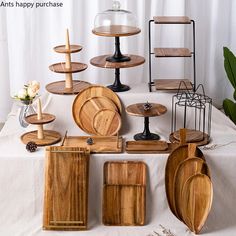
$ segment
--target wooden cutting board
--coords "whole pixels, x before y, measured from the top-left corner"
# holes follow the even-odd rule
[[[193,157],[194,158],[189,158],[180,163],[177,168],[175,173],[174,180],[174,192],[173,190],[174,197],[173,195],[174,202],[174,206],[173,206],[177,215],[179,219],[183,218],[181,210],[183,209],[182,206],[183,200],[181,195],[183,187],[186,181],[193,175],[200,173],[207,175],[210,179],[210,172],[206,163],[204,160],[199,158]]]
[[[98,112],[104,109],[108,109],[113,111],[117,111],[118,110],[115,104],[113,101],[106,97],[93,97],[88,99],[79,107],[78,108],[77,113],[78,115],[75,114],[76,119],[78,123],[84,131],[90,134],[96,134],[96,130],[94,130],[93,124],[95,116],[99,113]]]
[[[106,225],[115,225],[119,226],[132,225],[136,225],[136,226],[145,224],[146,200],[146,167],[145,163],[141,162],[123,161],[125,162],[106,162],[104,165],[104,176],[103,199],[103,223]]]
[[[211,208],[213,197],[213,188],[212,183],[209,177],[203,174],[198,173],[190,177],[186,182],[183,187],[182,194],[182,200],[183,198],[182,206],[183,210],[182,212],[184,221],[191,231],[198,234],[202,228],[207,218]]]
[[[43,225],[43,229],[50,230],[78,230],[87,228],[88,197],[88,188],[89,166],[89,153],[85,148],[73,147],[59,147],[56,146],[52,147],[46,147],[45,179],[44,200]]]
[[[185,141],[186,135],[185,129],[181,129],[180,132],[181,138],[180,142],[180,146],[178,147],[173,151],[172,151],[167,160],[165,171],[165,182],[166,194],[169,206],[171,210],[176,217],[178,217],[176,212],[174,208],[174,201],[173,197],[174,185],[174,178],[175,172],[179,164],[183,161],[188,158],[189,154],[189,148],[188,144],[187,145]],[[194,156],[202,159],[205,160],[203,154],[200,149],[195,146]],[[191,144],[189,144],[189,145],[193,145]]]

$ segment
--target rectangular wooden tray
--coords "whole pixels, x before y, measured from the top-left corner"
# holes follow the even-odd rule
[[[106,162],[104,165],[104,176],[103,199],[103,225],[124,226],[140,226],[145,224],[146,204],[146,164],[143,162],[139,162],[126,161],[122,162]]]
[[[67,136],[64,141],[64,146],[72,146],[83,147],[89,149],[91,153],[122,153],[123,141],[122,137],[113,136],[109,137],[99,136]],[[88,145],[87,142],[88,138],[92,138],[93,139],[93,143],[92,145]]]
[[[171,153],[177,146],[178,148],[178,144],[172,143],[168,143],[164,141],[157,141],[152,140],[148,141],[127,141],[126,144],[126,152],[132,154],[150,154],[155,153],[153,154]]]
[[[62,147],[55,146],[51,147],[47,147],[46,150],[45,177],[44,203],[43,222],[43,229],[50,230],[83,230],[87,229],[88,196],[89,161],[89,153],[85,148],[71,147]]]

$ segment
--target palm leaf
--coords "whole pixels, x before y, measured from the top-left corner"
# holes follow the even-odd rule
[[[225,113],[234,123],[235,125],[236,123],[236,103],[235,103],[229,99],[225,99],[223,102],[223,106]]]

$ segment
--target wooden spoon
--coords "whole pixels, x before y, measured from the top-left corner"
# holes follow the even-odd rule
[[[182,205],[183,210],[182,212],[184,221],[191,231],[198,234],[202,228],[207,218],[211,208],[213,197],[213,190],[212,183],[210,179],[207,175],[197,173],[199,174],[192,175],[185,183],[181,195],[183,200]]]
[[[187,181],[189,177],[198,173],[201,173],[207,175],[210,179],[210,173],[207,165],[204,161],[204,160],[197,157],[192,157],[187,159],[180,163],[176,170],[174,178],[174,192],[173,190],[174,197],[173,195],[174,203],[174,209],[179,219],[181,220],[183,219],[181,210],[183,209],[182,207],[182,203],[183,201],[181,197],[182,190],[185,182]]]
[[[173,197],[174,187],[174,178],[175,172],[179,164],[183,161],[188,158],[190,152],[188,146],[185,141],[186,135],[186,130],[181,128],[180,133],[180,146],[175,149],[169,156],[167,162],[165,170],[165,185],[167,198],[169,206],[174,215],[178,217],[174,208],[174,201]],[[203,154],[200,149],[193,145],[191,149],[195,148],[195,151],[191,150],[194,154],[194,156],[201,158],[201,159],[205,160]]]

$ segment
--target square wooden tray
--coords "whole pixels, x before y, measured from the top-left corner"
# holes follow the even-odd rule
[[[125,161],[123,162],[106,162],[104,165],[104,176],[103,199],[103,224],[107,225],[120,226],[140,226],[145,224],[146,204],[146,164],[143,162],[130,162]]]
[[[85,148],[71,147],[61,147],[56,146],[52,147],[47,147],[46,150],[45,179],[44,201],[43,224],[43,229],[50,230],[83,230],[87,229],[88,196],[89,161],[89,153]]]

